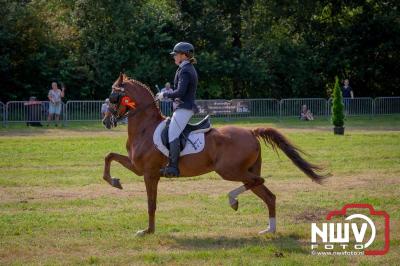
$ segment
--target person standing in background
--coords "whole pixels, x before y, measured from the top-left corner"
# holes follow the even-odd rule
[[[352,98],[352,99],[354,98],[354,94],[352,89],[349,85],[349,81],[350,80],[346,79],[344,81],[344,86],[342,88],[342,94],[343,98]]]
[[[103,119],[106,113],[107,112],[108,112],[109,105],[110,103],[109,98],[106,98],[104,103],[102,104],[101,109],[101,115],[102,119]]]
[[[165,85],[165,86],[161,91],[162,93],[167,92],[173,92],[173,88],[172,90],[171,85],[168,81]],[[163,101],[171,101],[171,99],[163,99]]]
[[[62,83],[62,90],[58,89],[58,86],[56,82],[52,82],[51,87],[52,85],[52,87],[51,91],[50,89],[48,94],[49,104],[49,109],[48,122],[47,126],[49,126],[50,121],[54,118],[55,122],[55,126],[58,126],[59,117],[60,117],[62,103],[61,99],[64,97],[65,93],[65,87]]]
[[[162,113],[167,116],[171,114],[172,108],[172,99],[167,98],[165,99],[160,100],[160,105]],[[161,93],[168,93],[173,92],[173,88],[172,90],[171,85],[168,81],[166,84],[165,82],[165,86],[162,90],[161,88]]]
[[[352,89],[349,85],[349,80],[347,79],[344,80],[344,85],[342,88],[342,94],[345,108],[345,112],[348,113],[350,106],[351,99],[355,98],[354,97],[354,94]]]
[[[42,127],[43,125],[39,122],[41,121],[42,109],[42,102],[38,101],[36,97],[32,95],[29,99],[29,101],[24,103],[25,108],[27,116],[27,120],[26,122],[27,126]]]

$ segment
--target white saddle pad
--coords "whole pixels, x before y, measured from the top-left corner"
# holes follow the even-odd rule
[[[181,151],[180,156],[197,153],[201,152],[204,148],[205,144],[205,132],[209,131],[211,129],[201,129],[203,130],[198,130],[194,131],[189,134],[188,139],[195,145],[193,145],[188,141],[186,141],[186,145],[184,149]],[[153,140],[154,144],[158,150],[160,150],[164,155],[168,157],[169,155],[169,150],[163,145],[161,137],[162,130],[165,128],[166,124],[166,120],[163,120],[157,127],[153,135]]]

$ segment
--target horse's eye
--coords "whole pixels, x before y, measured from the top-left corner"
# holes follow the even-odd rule
[[[122,95],[118,92],[114,92],[112,93],[111,93],[109,97],[110,103],[114,104],[118,104],[121,96]]]

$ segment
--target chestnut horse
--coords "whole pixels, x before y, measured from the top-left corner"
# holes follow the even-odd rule
[[[263,184],[264,179],[260,177],[262,160],[259,138],[274,149],[280,148],[296,166],[315,182],[320,183],[328,176],[319,173],[322,169],[318,166],[308,162],[301,157],[299,149],[289,142],[287,138],[275,129],[269,128],[246,129],[233,126],[226,126],[219,128],[213,128],[205,134],[205,147],[201,152],[180,157],[179,167],[182,178],[201,175],[213,171],[219,174],[224,180],[241,182],[245,184],[228,193],[230,206],[237,211],[238,205],[237,196],[246,190],[250,190],[266,203],[270,219],[268,228],[259,233],[275,232],[275,206],[276,196]],[[154,99],[154,95],[148,87],[138,81],[130,79],[121,74],[113,86],[113,93],[121,95],[115,103],[110,105],[110,109],[102,123],[108,128],[116,126],[115,119],[128,116],[128,138],[126,144],[128,156],[114,153],[108,154],[105,158],[103,179],[113,186],[122,189],[119,179],[110,177],[110,165],[112,161],[116,161],[139,176],[144,176],[148,203],[148,228],[137,232],[137,236],[155,232],[155,216],[157,196],[157,189],[160,178],[159,170],[167,164],[167,158],[153,145],[153,134],[156,128],[165,118],[160,112],[158,105]],[[121,98],[131,103],[123,105]]]

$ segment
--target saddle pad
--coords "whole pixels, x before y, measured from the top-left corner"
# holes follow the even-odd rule
[[[201,152],[204,148],[205,144],[205,139],[204,132],[192,132],[191,134],[190,132],[188,139],[193,143],[196,148],[196,150],[193,146],[188,140],[186,144],[185,148],[181,151],[180,156],[197,153]],[[153,135],[153,142],[157,149],[161,151],[164,155],[168,157],[169,155],[169,151],[163,144],[161,138],[161,134],[166,125],[166,120],[163,120],[157,127]]]

